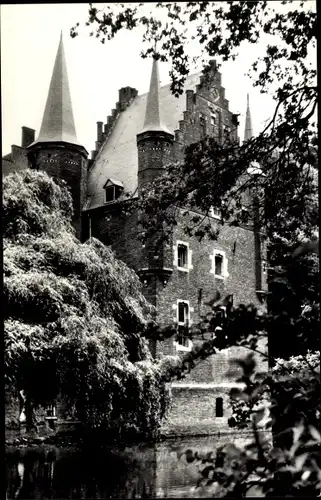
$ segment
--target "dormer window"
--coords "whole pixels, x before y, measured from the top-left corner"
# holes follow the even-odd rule
[[[105,203],[109,203],[113,202],[116,198],[115,194],[115,186],[110,186],[106,188],[105,189]]]
[[[105,203],[107,204],[115,202],[118,199],[122,193],[124,189],[123,183],[120,181],[113,179],[109,178],[105,184],[104,186],[105,194]]]

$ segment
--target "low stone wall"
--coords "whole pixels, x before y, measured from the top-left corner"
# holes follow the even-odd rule
[[[220,384],[210,383],[191,383],[181,384],[171,384],[172,402],[171,407],[168,415],[161,428],[161,435],[165,437],[193,435],[197,436],[218,434],[224,432],[230,432],[231,430],[228,424],[228,420],[232,413],[229,394],[232,387],[236,387],[236,383],[230,384],[224,383]],[[222,399],[222,416],[218,416],[217,405],[218,399]]]

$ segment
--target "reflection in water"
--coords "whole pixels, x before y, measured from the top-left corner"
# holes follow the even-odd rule
[[[6,452],[7,499],[58,499],[149,498],[162,497],[171,498],[197,496],[205,496],[209,493],[195,488],[199,474],[197,465],[189,459],[190,450],[206,453],[213,451],[216,455],[216,449],[230,438],[221,438],[220,442],[214,437],[209,438],[193,438],[162,442],[152,446],[137,446],[123,449],[65,448],[48,447],[44,448],[26,448]]]

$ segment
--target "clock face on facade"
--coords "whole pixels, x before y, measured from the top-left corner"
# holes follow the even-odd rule
[[[218,101],[220,96],[219,93],[218,89],[214,87],[212,89],[213,94],[213,98],[214,102]]]

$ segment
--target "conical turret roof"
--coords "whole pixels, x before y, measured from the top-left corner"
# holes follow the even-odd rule
[[[149,92],[147,98],[145,117],[143,129],[140,133],[151,131],[160,131],[168,133],[173,135],[163,123],[162,124],[160,109],[160,101],[159,97],[160,93],[160,85],[159,74],[158,61],[154,59],[153,62],[152,69]]]
[[[249,100],[249,94],[247,94],[247,103],[246,118],[245,122],[244,141],[250,140],[249,139],[254,136],[253,135],[252,122],[250,109]]]
[[[45,108],[40,132],[38,137],[34,144],[44,142],[65,142],[73,144],[80,145],[76,137],[76,133],[69,86],[67,68],[64,50],[63,37],[61,32],[60,40],[56,57]]]

